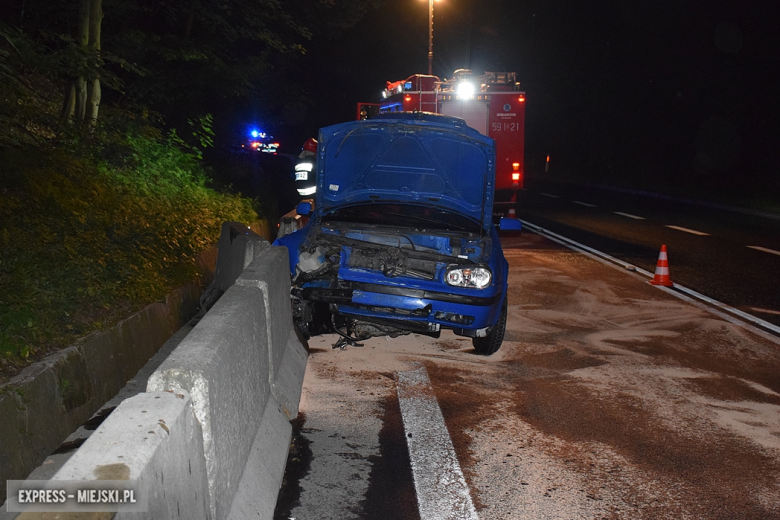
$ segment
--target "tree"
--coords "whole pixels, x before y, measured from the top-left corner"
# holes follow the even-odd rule
[[[102,94],[100,79],[100,68],[103,64],[101,56],[101,29],[103,17],[102,0],[81,0],[80,4],[77,45],[78,45],[79,65],[76,77],[70,85],[64,101],[62,115],[64,119],[73,122],[85,123],[92,130],[97,121]]]
[[[36,74],[45,73],[62,93],[56,102],[61,120],[89,128],[95,127],[101,105],[109,103],[137,113],[156,112],[171,127],[181,126],[200,114],[213,113],[217,118],[240,107],[257,107],[261,117],[306,97],[304,90],[317,88],[309,77],[303,85],[292,72],[307,48],[320,44],[331,35],[357,22],[361,15],[385,0],[175,0],[3,0],[0,4],[0,19],[32,41],[39,49],[47,68],[36,65],[28,68]],[[13,53],[13,49],[5,45],[5,51]]]

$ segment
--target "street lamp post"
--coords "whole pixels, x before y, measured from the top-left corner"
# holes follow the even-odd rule
[[[429,0],[429,37],[428,60],[428,75],[432,75],[433,44],[433,8],[434,0]]]

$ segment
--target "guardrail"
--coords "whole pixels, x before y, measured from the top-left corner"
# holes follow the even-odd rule
[[[307,358],[306,350],[293,329],[289,295],[290,285],[287,248],[275,247],[239,223],[226,223],[222,228],[213,293],[224,292],[194,328],[149,379],[146,392],[123,401],[51,480],[101,480],[109,469],[115,480],[136,480],[146,492],[147,513],[117,513],[115,517],[213,519],[272,518],[278,492],[281,485],[292,432],[290,421],[297,416]]]

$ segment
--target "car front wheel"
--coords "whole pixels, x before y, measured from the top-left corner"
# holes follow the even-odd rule
[[[501,309],[499,318],[496,324],[488,329],[488,334],[484,337],[476,337],[472,339],[473,345],[477,355],[490,355],[498,351],[502,344],[506,329],[507,313],[507,302],[505,296]]]

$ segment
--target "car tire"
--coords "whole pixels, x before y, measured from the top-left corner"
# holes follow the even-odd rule
[[[488,334],[484,337],[476,337],[472,339],[473,346],[477,354],[486,356],[491,355],[498,351],[502,344],[506,330],[507,312],[507,304],[505,296],[501,309],[499,318],[496,324],[488,329]]]

